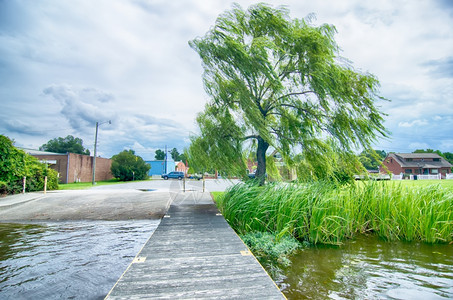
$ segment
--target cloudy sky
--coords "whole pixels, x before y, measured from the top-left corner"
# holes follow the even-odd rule
[[[85,147],[93,151],[95,122],[113,121],[100,126],[98,140],[98,152],[107,158],[125,149],[133,149],[145,159],[154,159],[154,150],[165,147],[182,149],[188,145],[190,135],[197,132],[195,118],[209,99],[202,86],[200,57],[188,46],[188,41],[205,34],[214,23],[218,15],[231,7],[232,2],[217,0],[184,0],[176,1],[144,0],[81,0],[71,1],[49,0],[0,0],[0,133],[8,136],[16,141],[16,145],[35,149],[52,138],[73,135],[83,139]],[[391,139],[378,142],[375,148],[387,151],[410,152],[419,148],[430,148],[453,152],[453,0],[388,0],[372,1],[352,0],[336,1],[287,0],[289,1],[266,1],[273,5],[286,5],[290,10],[292,18],[303,18],[312,13],[316,14],[316,24],[328,23],[336,26],[338,33],[336,39],[342,49],[341,55],[351,60],[356,69],[375,74],[381,82],[381,94],[392,101],[377,103],[387,115],[385,124],[392,134]],[[238,0],[239,4],[245,8],[256,2]]]

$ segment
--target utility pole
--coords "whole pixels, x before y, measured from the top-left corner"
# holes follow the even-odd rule
[[[168,173],[167,168],[167,145],[165,145],[165,174],[167,174]]]
[[[95,178],[96,160],[97,143],[98,127],[99,125],[97,121],[96,124],[95,136],[94,151],[93,161],[92,170],[92,185],[95,185]]]
[[[95,179],[96,159],[97,151],[97,143],[98,129],[99,125],[106,123],[107,123],[111,124],[111,120],[101,123],[97,122],[96,123],[95,137],[94,150],[93,162],[92,177],[92,185],[94,185],[96,184]]]

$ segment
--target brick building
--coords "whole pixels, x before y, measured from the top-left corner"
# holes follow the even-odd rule
[[[85,182],[92,182],[92,173],[93,157],[91,156],[72,153],[60,154],[62,153],[54,153],[28,149],[22,149],[27,153],[35,157],[43,163],[47,163],[49,167],[55,170],[59,173],[59,183]],[[110,171],[112,162],[111,159],[96,157],[96,181],[100,181],[112,179],[113,177]]]
[[[386,173],[386,169],[396,175],[398,175],[402,173],[408,175],[417,175],[421,174],[426,175],[436,175],[441,174],[444,179],[445,175],[451,173],[452,165],[442,157],[435,153],[389,153],[383,161],[385,168],[381,166],[379,171],[382,173]]]

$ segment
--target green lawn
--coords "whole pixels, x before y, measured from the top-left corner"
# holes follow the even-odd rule
[[[225,192],[211,192],[212,196],[214,197],[214,201],[217,201],[219,197],[222,197],[220,196],[224,195]]]
[[[422,186],[439,185],[452,191],[453,191],[453,180],[401,180],[399,181],[390,181],[387,183],[394,184],[401,184],[405,186]]]
[[[93,187],[92,183],[90,182],[76,182],[78,183],[59,184],[59,190],[72,190],[87,189]],[[110,179],[112,180],[104,181],[98,181],[96,182],[96,186],[107,185],[121,184],[125,183],[124,181],[120,181],[116,179]]]

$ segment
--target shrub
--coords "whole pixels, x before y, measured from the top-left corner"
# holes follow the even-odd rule
[[[6,182],[0,181],[0,196],[3,196],[7,194],[7,186]]]
[[[40,163],[36,158],[13,146],[13,142],[7,137],[3,135],[0,135],[0,181],[6,182],[6,193],[11,194],[20,193],[23,189],[23,177],[26,177],[26,191],[36,191],[43,190],[44,186],[44,176],[48,176],[48,184],[47,188],[50,190],[54,189],[58,189],[58,175],[56,171],[51,169],[47,169],[45,164]]]
[[[143,180],[148,178],[148,173],[151,167],[150,165],[146,163],[141,157],[135,155],[135,152],[132,150],[125,150],[114,156],[113,155],[112,160],[111,171],[114,177],[122,181],[130,181],[134,179],[137,180]]]
[[[241,238],[259,260],[263,259],[272,261],[276,263],[282,264],[286,266],[289,265],[290,260],[286,257],[298,249],[303,245],[293,237],[287,234],[280,236],[267,232],[252,232],[242,235],[241,234]]]

